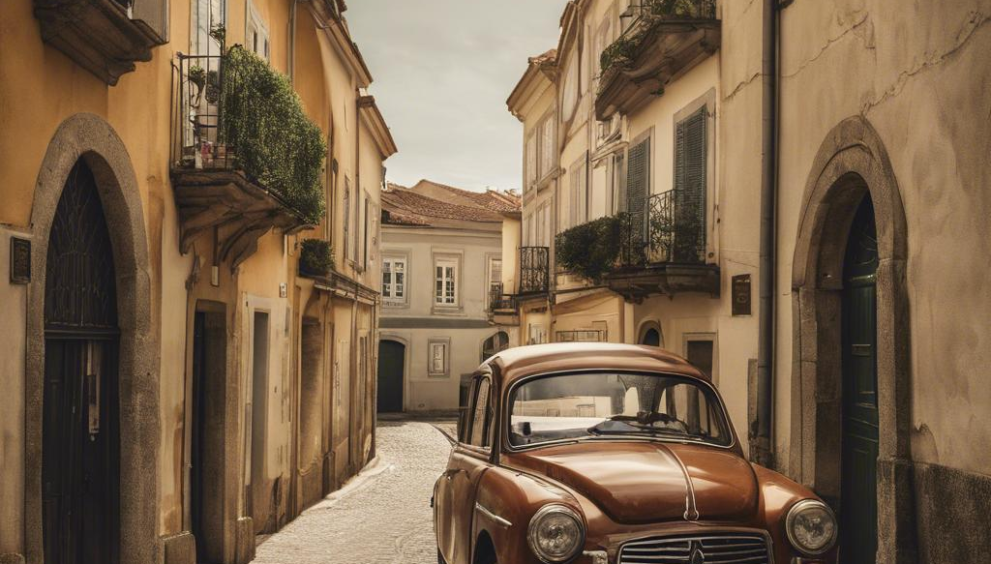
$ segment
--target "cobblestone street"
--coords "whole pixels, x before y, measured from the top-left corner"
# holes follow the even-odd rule
[[[448,442],[430,423],[418,421],[380,421],[378,427],[378,461],[345,487],[312,507],[278,533],[270,537],[258,547],[256,564],[433,564],[436,560],[436,547],[432,525],[432,512],[429,506],[434,481],[444,469],[449,452]],[[443,423],[444,427],[453,432],[454,423]]]

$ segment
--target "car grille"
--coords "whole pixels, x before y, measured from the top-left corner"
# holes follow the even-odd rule
[[[620,550],[619,564],[771,564],[767,538],[761,533],[727,533],[690,534],[655,537],[625,543]]]

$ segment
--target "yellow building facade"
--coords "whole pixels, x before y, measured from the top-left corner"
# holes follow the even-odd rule
[[[39,563],[73,552],[104,562],[248,562],[254,555],[255,535],[274,531],[353,475],[374,455],[374,405],[379,279],[379,194],[384,178],[383,161],[397,149],[368,89],[372,78],[348,31],[343,2],[284,2],[273,0],[199,0],[189,3],[58,2],[18,0],[0,6],[0,176],[5,205],[0,206],[0,254],[9,273],[0,288],[9,328],[0,339],[0,371],[9,391],[0,402],[3,451],[0,492],[0,557],[1,561]],[[63,515],[83,509],[108,517],[89,524],[92,539],[80,549],[66,540],[77,525]],[[96,484],[92,501],[73,501],[83,483],[74,466],[113,477]],[[250,126],[276,116],[290,125],[268,137],[271,155]],[[267,104],[242,104],[251,91]],[[308,154],[307,169],[286,165]]]

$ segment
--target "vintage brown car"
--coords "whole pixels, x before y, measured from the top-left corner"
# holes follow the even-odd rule
[[[654,347],[592,343],[525,346],[506,350],[487,360],[472,376],[466,403],[446,470],[436,482],[432,501],[440,564],[526,564],[530,563],[649,564],[802,564],[836,562],[837,524],[831,509],[809,490],[772,471],[748,462],[727,416],[723,401],[707,376],[681,358]]]

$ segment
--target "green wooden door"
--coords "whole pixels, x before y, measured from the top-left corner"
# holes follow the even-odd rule
[[[877,544],[877,469],[878,443],[876,283],[877,257],[876,231],[873,208],[868,196],[858,210],[850,232],[844,266],[843,314],[843,394],[841,516],[841,561],[847,564],[874,564]]]

